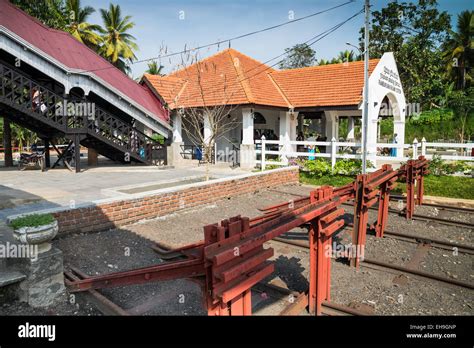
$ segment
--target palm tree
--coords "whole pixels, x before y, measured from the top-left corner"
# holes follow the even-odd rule
[[[339,52],[338,56],[336,59],[340,62],[351,62],[355,60],[354,52],[353,51],[346,50],[344,51]]]
[[[129,63],[136,59],[134,51],[139,49],[135,42],[136,38],[127,32],[134,27],[135,23],[130,21],[131,16],[126,16],[122,18],[120,6],[111,4],[110,5],[108,10],[100,9],[101,15],[103,22],[102,36],[103,44],[100,49],[99,53],[121,70],[125,72],[129,70],[127,63]]]
[[[474,61],[473,57],[474,53],[474,43],[473,39],[474,33],[474,11],[467,10],[460,13],[457,20],[457,32],[450,31],[450,37],[444,45],[443,57],[446,64],[446,72],[447,76],[455,81],[457,89],[465,89],[472,79],[468,69],[471,67]]]
[[[159,66],[157,61],[152,61],[148,63],[148,68],[145,72],[151,75],[158,75],[163,76],[162,69],[163,71],[164,66],[160,64]]]
[[[95,12],[95,9],[89,6],[82,8],[80,0],[66,0],[67,24],[65,30],[82,43],[93,49],[97,50],[98,46],[101,41],[101,36],[97,33],[101,31],[101,29],[99,25],[87,23],[87,19],[91,14]]]

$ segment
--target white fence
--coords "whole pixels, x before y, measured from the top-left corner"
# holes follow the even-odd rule
[[[331,166],[334,167],[338,159],[361,159],[360,149],[361,143],[339,142],[334,139],[330,142],[308,141],[293,141],[285,142],[277,140],[266,140],[263,136],[261,140],[256,140],[256,164],[259,164],[263,171],[267,165],[273,165],[284,166],[288,165],[288,159],[300,157],[312,159],[317,158],[329,158],[331,162]],[[416,138],[412,144],[402,144],[386,143],[368,144],[369,147],[374,145],[378,149],[403,149],[397,152],[404,154],[400,156],[381,155],[378,150],[376,156],[370,156],[368,160],[402,162],[412,159],[416,159],[420,154],[430,160],[438,152],[442,160],[455,160],[474,161],[474,157],[471,154],[474,147],[474,143],[434,143],[426,142],[424,137],[420,143]],[[315,152],[309,152],[309,148],[320,148],[325,147],[325,151]],[[303,148],[303,151],[297,151],[298,147]],[[271,156],[275,159],[268,159],[267,156]]]

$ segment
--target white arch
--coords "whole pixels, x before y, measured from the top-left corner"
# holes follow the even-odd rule
[[[367,158],[374,163],[376,162],[375,158],[377,149],[377,134],[378,118],[382,102],[386,96],[389,100],[394,113],[394,133],[397,133],[401,144],[404,145],[406,105],[406,102],[399,76],[397,66],[392,52],[387,52],[382,57],[369,78],[369,94],[368,117],[367,142]],[[397,157],[403,157],[403,147],[397,150]]]

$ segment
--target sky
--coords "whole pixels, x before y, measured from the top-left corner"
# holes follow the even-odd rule
[[[195,47],[226,39],[302,17],[347,2],[347,0],[174,0],[113,0],[112,2],[121,6],[122,14],[131,16],[136,26],[129,32],[135,36],[139,49],[136,55],[139,60],[155,57],[161,54],[181,51],[186,47]],[[266,32],[237,40],[231,42],[231,47],[258,60],[263,62],[282,54],[286,48],[305,41],[318,34],[347,19],[363,7],[364,0],[356,0],[352,3],[320,15],[300,21]],[[348,48],[345,43],[350,42],[358,47],[359,29],[363,26],[364,16],[360,15],[312,46],[316,52],[316,59],[329,59]],[[439,9],[450,13],[454,22],[456,15],[463,10],[474,9],[473,1],[468,0],[439,0]],[[89,22],[101,23],[99,8],[108,8],[110,0],[82,0],[82,6],[93,6],[97,11],[91,15]],[[165,73],[171,72],[183,58],[162,58],[161,63],[165,68]],[[228,42],[219,47],[215,46],[200,51],[199,56],[204,58],[228,47]],[[132,65],[132,74],[135,78],[141,76],[147,68],[147,63],[137,63]],[[370,0],[375,10],[379,10],[387,4],[389,0]],[[276,63],[279,59],[271,62]]]

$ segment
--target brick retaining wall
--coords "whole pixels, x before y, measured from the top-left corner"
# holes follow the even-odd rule
[[[89,205],[73,209],[53,210],[52,213],[58,221],[60,234],[76,232],[91,232],[104,230],[133,223],[145,219],[149,219],[173,213],[177,211],[215,202],[228,197],[240,195],[271,187],[285,184],[298,183],[299,177],[297,167],[289,167],[269,171],[215,180],[161,190],[157,193],[140,194],[125,198],[101,200]]]

